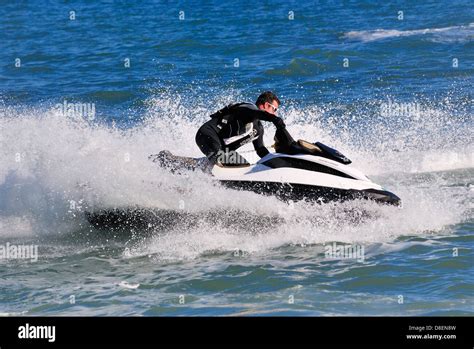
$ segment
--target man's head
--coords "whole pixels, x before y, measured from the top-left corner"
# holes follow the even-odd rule
[[[266,91],[261,94],[258,98],[256,102],[256,105],[259,109],[264,110],[271,114],[276,115],[277,110],[280,104],[280,101],[276,95],[270,91]]]

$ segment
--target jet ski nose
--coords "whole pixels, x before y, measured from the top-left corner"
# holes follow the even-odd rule
[[[398,196],[391,192],[386,190],[366,190],[365,193],[367,199],[373,200],[377,202],[390,205],[399,206],[401,207],[402,203],[400,198]]]
[[[391,192],[387,191],[386,192],[387,196],[385,200],[386,203],[392,205],[401,207],[402,205],[401,199],[398,196]]]

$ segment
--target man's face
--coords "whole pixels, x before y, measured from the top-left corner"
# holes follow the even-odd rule
[[[270,104],[270,102],[266,102],[262,105],[259,106],[260,108],[273,115],[276,115],[279,105],[278,104],[276,101],[272,101]]]

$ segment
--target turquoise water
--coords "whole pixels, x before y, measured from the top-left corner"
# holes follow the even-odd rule
[[[102,3],[7,3],[0,8],[0,247],[26,245],[37,246],[38,259],[0,258],[0,314],[10,315],[474,315],[474,213],[473,209],[474,177],[473,118],[474,7],[469,1],[459,0],[447,5],[441,2],[379,4],[371,1],[326,3],[248,2],[147,2],[140,4]],[[361,201],[334,204],[284,203],[272,198],[215,187],[205,175],[172,176],[148,162],[148,155],[167,148],[180,155],[200,156],[193,135],[210,114],[230,101],[253,100],[264,89],[274,90],[283,102],[280,113],[294,137],[330,144],[352,159],[354,166],[402,198],[403,208],[385,207]],[[99,230],[89,225],[83,213],[91,209],[132,206],[177,211],[184,217],[141,229]],[[58,107],[67,103],[84,103],[96,112],[88,115],[66,114]],[[327,252],[332,246],[351,246],[358,255],[330,256]],[[272,144],[272,125],[266,125],[265,144]]]

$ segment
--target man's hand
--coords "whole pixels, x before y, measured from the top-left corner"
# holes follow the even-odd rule
[[[277,129],[282,129],[286,127],[285,123],[284,122],[281,117],[275,116],[273,122],[273,123]]]

